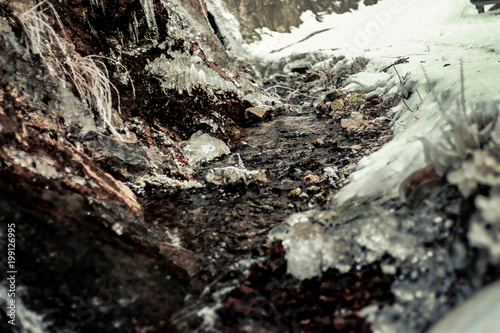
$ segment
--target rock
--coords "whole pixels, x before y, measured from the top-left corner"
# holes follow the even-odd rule
[[[337,99],[333,101],[317,100],[315,104],[316,109],[324,113],[341,111],[344,107],[344,101],[341,99]]]
[[[331,111],[336,112],[342,110],[344,106],[344,103],[342,99],[337,99],[333,101],[325,103],[325,104]]]
[[[321,191],[321,188],[318,186],[314,186],[314,185],[307,188],[307,193],[311,194],[315,194]]]
[[[47,332],[80,331],[89,330],[99,332],[132,332],[147,326],[169,331],[173,329],[168,318],[184,299],[187,277],[186,272],[172,263],[170,255],[158,254],[159,244],[155,237],[150,236],[144,223],[141,208],[133,193],[128,188],[105,172],[91,159],[63,138],[55,140],[33,128],[24,125],[25,117],[18,117],[17,108],[28,109],[33,106],[32,96],[26,93],[22,96],[1,78],[2,98],[0,102],[0,186],[0,222],[14,226],[16,241],[16,269],[23,274],[16,287],[24,293],[16,295],[18,315],[16,324],[22,331],[33,327],[32,316],[44,318],[36,322]],[[37,109],[47,117],[54,115],[39,105]],[[6,256],[1,256],[1,265],[7,267]],[[7,247],[5,237],[0,240],[1,247]]]
[[[133,176],[144,175],[149,171],[150,166],[145,149],[136,144],[123,142],[118,139],[101,135],[99,135],[92,140],[85,142],[85,146],[91,157],[95,160],[106,170],[119,180],[126,180]]]
[[[325,143],[325,139],[323,138],[319,138],[313,141],[313,146],[318,147],[323,146]]]
[[[316,183],[322,180],[321,179],[319,176],[312,174],[305,176],[304,179],[303,179],[306,184]]]
[[[239,78],[222,45],[209,25],[204,1],[131,1],[73,1],[70,7],[61,2],[43,2],[34,8],[33,0],[0,2],[0,189],[0,223],[16,225],[16,269],[20,272],[16,300],[18,315],[15,327],[20,331],[61,332],[136,332],[140,331],[177,332],[170,318],[183,305],[190,278],[201,269],[193,252],[166,243],[165,230],[154,229],[142,205],[131,190],[119,180],[133,179],[153,171],[170,172],[180,178],[190,174],[178,172],[187,162],[175,143],[208,126],[221,138],[234,137],[248,103],[242,101],[243,89],[248,93],[256,91],[247,79]],[[173,177],[144,181],[145,186],[177,184]],[[212,142],[218,155],[229,153],[229,148],[220,140]],[[64,72],[70,68],[78,72],[76,76],[84,80],[79,87]],[[166,69],[175,76],[175,86],[169,85],[170,81],[154,69]],[[30,41],[28,31],[37,30],[38,41]],[[0,256],[0,266],[7,267],[6,256]],[[0,247],[6,248],[7,237],[2,237]],[[198,184],[187,182],[180,185],[187,187]],[[90,70],[80,73],[80,66]],[[92,67],[92,60],[100,64]]]
[[[221,156],[230,154],[230,150],[228,146],[221,140],[211,137],[211,136],[200,131],[194,133],[188,143],[184,148],[184,153],[188,160],[191,165],[195,165],[200,163],[209,161]]]
[[[357,112],[352,112],[350,118],[345,119],[341,119],[341,127],[347,130],[349,133],[354,132],[360,128],[363,124],[363,116],[361,113]]]
[[[266,181],[265,175],[263,171],[259,170],[254,170],[252,171],[244,169],[240,169],[236,167],[226,167],[224,168],[216,168],[209,170],[206,176],[206,181],[213,184],[220,186],[237,185],[248,185],[256,181]]]
[[[245,110],[245,119],[247,124],[253,124],[270,118],[271,117],[272,109],[268,108],[260,107],[252,107]]]
[[[380,126],[384,125],[386,122],[390,122],[390,120],[389,118],[384,116],[382,116],[375,118],[373,121],[373,122],[375,125]]]
[[[295,189],[291,191],[290,190],[289,197],[291,198],[295,198],[299,197],[302,192],[303,191],[299,188],[297,188]]]
[[[337,89],[326,93],[324,96],[325,101],[333,101],[344,98],[346,94],[341,90],[339,89]]]

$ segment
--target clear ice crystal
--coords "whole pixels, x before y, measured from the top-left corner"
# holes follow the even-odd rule
[[[190,164],[195,165],[204,162],[209,161],[221,156],[230,154],[230,149],[223,141],[213,137],[200,131],[194,133],[188,143],[184,148],[184,154],[188,159]]]
[[[177,90],[181,93],[185,91],[191,96],[193,89],[202,88],[212,95],[217,91],[239,93],[239,91],[233,83],[225,80],[216,72],[211,68],[202,63],[200,58],[195,55],[192,56],[178,51],[172,54],[173,60],[169,59],[163,54],[145,67],[149,74],[159,79],[162,87],[165,91],[170,90]]]
[[[468,259],[468,253],[464,244],[449,237],[450,231],[454,227],[454,223],[447,223],[439,211],[434,211],[430,202],[419,215],[404,215],[396,209],[390,198],[380,198],[364,202],[350,202],[340,205],[335,201],[325,210],[316,210],[292,215],[281,225],[273,229],[269,236],[282,240],[289,273],[299,279],[305,279],[320,275],[329,268],[333,268],[344,274],[367,265],[379,265],[383,272],[396,278],[390,288],[395,298],[394,304],[379,311],[365,310],[375,332],[423,332],[428,323],[435,320],[450,308],[450,302],[445,296],[454,288],[461,293],[465,289],[455,284],[457,280],[457,270],[463,269]],[[449,245],[428,247],[425,243],[435,239],[446,239]]]
[[[123,229],[124,229],[122,225],[119,223],[117,222],[113,224],[112,228],[113,230],[116,234],[121,235],[123,234]]]

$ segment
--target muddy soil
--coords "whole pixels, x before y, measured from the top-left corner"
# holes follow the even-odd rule
[[[382,276],[378,267],[366,267],[352,274],[342,275],[332,271],[321,278],[301,283],[286,273],[286,263],[281,243],[268,241],[268,232],[287,218],[290,214],[324,206],[340,188],[348,182],[348,177],[361,157],[376,150],[391,137],[389,132],[390,120],[384,116],[393,100],[382,101],[379,97],[356,94],[348,96],[341,92],[317,91],[315,97],[297,91],[300,83],[306,81],[307,73],[279,75],[267,81],[265,87],[279,94],[282,102],[275,104],[272,119],[244,128],[240,140],[231,143],[231,155],[199,167],[196,177],[203,182],[209,170],[218,167],[237,166],[251,170],[264,170],[265,176],[252,183],[223,186],[208,185],[202,188],[166,191],[151,184],[142,198],[146,221],[156,233],[165,235],[164,241],[186,248],[185,261],[175,263],[188,270],[192,287],[185,306],[173,318],[183,331],[249,331],[253,332],[314,331],[335,327],[338,331],[353,332],[369,332],[369,325],[355,315],[357,310],[372,301],[388,302],[391,298],[388,278]],[[210,329],[196,313],[213,305],[222,300],[216,327]],[[254,292],[252,288],[261,289],[266,296],[251,299],[261,305],[244,305],[241,300]],[[363,119],[351,127],[342,126],[342,119],[349,119],[353,112],[360,112]],[[359,296],[366,288],[380,291],[369,297]],[[281,304],[273,298],[286,297]],[[324,318],[318,322],[312,319],[318,316]],[[332,109],[332,101],[340,107]]]

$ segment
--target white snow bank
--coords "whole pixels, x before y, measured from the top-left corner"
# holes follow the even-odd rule
[[[348,78],[345,83],[346,85],[345,90],[349,91],[353,91],[362,90],[366,92],[386,87],[389,82],[392,81],[392,76],[384,72],[376,73],[362,72],[355,74]]]
[[[498,282],[487,287],[456,309],[445,316],[445,318],[432,328],[429,333],[443,333],[454,332],[471,333],[494,332],[498,332],[498,319],[500,315],[500,302],[498,302],[500,295],[500,284]]]
[[[213,15],[216,20],[217,25],[221,33],[224,37],[224,41],[226,45],[226,48],[234,53],[242,52],[241,47],[243,43],[243,38],[241,33],[240,24],[234,16],[228,10],[224,5],[222,1],[218,0],[205,0],[209,12]]]
[[[306,13],[302,16],[303,24],[289,33],[281,34],[262,29],[263,39],[246,47],[248,53],[260,59],[274,60],[297,53],[322,51],[330,55],[352,57],[362,56],[371,59],[364,73],[357,74],[350,79],[346,88],[376,93],[389,92],[385,96],[392,96],[398,91],[413,91],[412,97],[392,110],[395,120],[394,139],[377,152],[361,161],[356,172],[351,177],[351,181],[338,195],[338,200],[343,201],[356,196],[366,196],[382,192],[395,194],[401,181],[413,171],[425,165],[423,147],[418,138],[424,137],[434,143],[441,139],[445,123],[444,117],[456,108],[456,101],[460,95],[460,64],[463,60],[466,102],[471,105],[483,102],[500,101],[500,81],[496,73],[500,73],[500,16],[492,12],[479,15],[475,7],[467,0],[384,0],[373,6],[361,6],[360,10],[340,15],[334,14],[324,16],[322,22],[317,22],[312,13]],[[379,72],[402,57],[408,57],[408,63],[397,65],[383,73]],[[438,96],[444,106],[445,113],[440,112],[434,95]]]

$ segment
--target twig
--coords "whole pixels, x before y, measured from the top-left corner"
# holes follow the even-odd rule
[[[118,61],[113,59],[113,58],[108,57],[99,55],[92,55],[89,57],[96,58],[102,58],[112,62],[116,65],[125,70],[129,79],[129,81],[131,85],[133,97],[134,99],[136,96],[135,86],[134,85],[130,74],[127,68],[119,62]],[[118,92],[116,88],[114,89]]]
[[[466,113],[465,96],[464,79],[463,60],[462,58],[460,61],[460,69],[461,87],[461,101],[462,111],[465,117]]]
[[[443,105],[441,100],[440,99],[437,95],[434,89],[431,88],[431,91],[438,105],[439,110],[440,110],[445,117],[446,117],[446,113]],[[428,85],[429,83],[429,86],[431,82],[424,67],[422,65],[422,69],[427,82]]]
[[[419,120],[419,119],[415,114],[415,113],[408,105],[404,99],[401,99],[401,100],[409,111],[410,111],[415,118],[415,119]]]
[[[399,58],[397,61],[383,69],[379,72],[387,72],[387,70],[399,64],[408,63],[409,56],[404,58]]]
[[[404,84],[402,79],[399,73],[396,68],[395,66],[394,69],[395,70],[397,74],[401,85],[403,86]]]
[[[414,90],[416,91],[419,97],[421,102],[423,101],[423,100],[418,90],[419,89]]]

